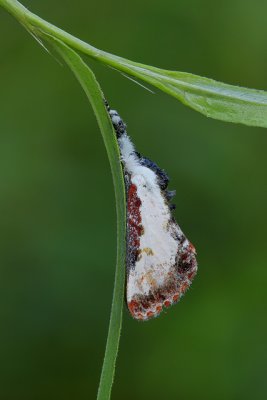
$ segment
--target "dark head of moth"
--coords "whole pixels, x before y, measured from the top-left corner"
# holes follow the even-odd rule
[[[140,155],[135,149],[126,131],[126,126],[116,111],[110,109],[109,105],[105,102],[106,107],[115,130],[120,150],[125,180],[127,204],[127,255],[126,300],[129,312],[135,319],[144,321],[157,316],[165,309],[178,302],[190,285],[197,271],[196,250],[184,235],[171,212],[176,207],[170,203],[176,192],[167,190],[169,179],[167,174],[152,161]]]

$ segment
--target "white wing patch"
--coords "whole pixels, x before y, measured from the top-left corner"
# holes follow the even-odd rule
[[[163,285],[171,268],[175,263],[178,250],[178,243],[175,237],[177,226],[170,224],[171,217],[169,208],[164,199],[158,186],[151,183],[151,176],[147,176],[147,172],[156,175],[147,168],[143,167],[143,174],[132,176],[131,181],[137,188],[137,195],[141,201],[140,212],[144,234],[140,237],[140,252],[134,268],[130,268],[127,283],[127,300],[129,304],[135,295],[149,295],[149,292],[155,287]]]

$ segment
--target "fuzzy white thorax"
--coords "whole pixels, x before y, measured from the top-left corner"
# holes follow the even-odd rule
[[[145,166],[141,165],[140,160],[136,154],[134,145],[131,141],[130,137],[125,132],[118,140],[119,145],[121,154],[121,159],[124,165],[125,171],[131,175],[132,179],[131,178],[132,184],[135,176],[139,176],[144,178],[144,183],[150,190],[153,186],[156,190],[156,188],[160,191],[161,197],[162,195],[157,182],[157,177],[154,171]]]

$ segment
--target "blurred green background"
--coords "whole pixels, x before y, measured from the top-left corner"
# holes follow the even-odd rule
[[[107,333],[113,285],[116,243],[115,204],[110,170],[102,140],[92,110],[79,86],[69,71],[58,64],[4,10],[0,9],[0,289],[0,396],[2,400],[95,399]],[[119,110],[139,151],[154,160],[167,171],[171,178],[170,188],[176,188],[177,220],[198,250],[199,272],[192,288],[181,302],[159,318],[148,323],[136,323],[124,309],[123,329],[112,399],[119,400],[155,400],[168,399],[191,400],[226,400],[266,399],[266,342],[267,332],[266,311],[267,259],[266,252],[267,222],[266,208],[267,200],[267,133],[265,129],[230,124],[208,119],[162,93],[151,94],[114,71],[89,60],[112,107]],[[229,83],[267,90],[266,14],[267,2],[262,0],[226,0],[222,2],[210,0],[137,0],[133,2],[70,0],[25,0],[24,4],[36,13],[97,47],[134,60],[169,69],[191,72]]]

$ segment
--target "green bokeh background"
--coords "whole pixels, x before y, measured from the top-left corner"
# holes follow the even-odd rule
[[[103,143],[92,110],[79,86],[68,70],[57,63],[13,19],[0,8],[0,332],[0,398],[4,400],[94,399],[101,369],[110,312],[116,251],[116,228],[114,196],[110,171]],[[266,342],[267,332],[266,313],[267,257],[266,252],[267,222],[267,184],[266,129],[229,124],[205,118],[162,93],[151,94],[114,71],[88,60],[112,106],[119,110],[139,151],[154,160],[167,171],[171,178],[170,188],[176,188],[177,220],[198,250],[199,273],[190,291],[181,302],[159,318],[148,323],[136,323],[124,309],[123,329],[112,398],[118,400],[159,400],[163,399],[196,400],[241,400],[266,398]],[[190,72],[230,83],[267,90],[267,23],[267,2],[262,0],[226,0],[222,2],[211,0],[136,0],[132,2],[71,0],[25,0],[24,4],[36,13],[97,47],[134,60],[165,68]]]

